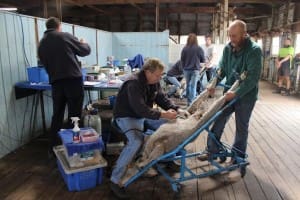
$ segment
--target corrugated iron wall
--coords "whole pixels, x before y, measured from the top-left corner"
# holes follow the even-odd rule
[[[132,58],[138,54],[142,54],[144,58],[149,57],[155,57],[161,59],[165,65],[168,65],[169,59],[169,31],[165,31],[163,32],[139,32],[125,33],[121,32],[113,33],[112,39],[113,43],[112,47],[112,51],[116,59]]]
[[[7,12],[0,11],[0,102],[0,158],[22,145],[26,143],[31,139],[41,134],[42,126],[40,106],[35,110],[32,104],[39,99],[32,96],[17,100],[16,101],[14,87],[15,83],[27,80],[27,74],[26,67],[31,66],[37,66],[38,62],[37,53],[38,42],[42,37],[45,27],[45,19],[36,18]],[[84,38],[90,45],[92,49],[92,53],[82,60],[85,64],[90,65],[97,64],[101,66],[106,65],[106,57],[113,55],[117,58],[130,58],[141,52],[146,57],[157,57],[163,60],[167,65],[168,61],[168,40],[169,32],[157,33],[114,33],[63,23],[63,31],[72,33],[79,38]],[[46,119],[47,127],[50,126],[52,111],[52,101],[50,91],[44,93]],[[31,114],[36,113],[36,118]]]
[[[30,122],[29,112],[31,108],[32,96],[18,101],[15,100],[14,87],[13,87],[15,83],[21,80],[26,80],[26,66],[35,65],[37,64],[35,29],[35,23],[34,18],[21,16],[4,12],[0,12],[0,81],[1,79],[0,88],[0,113],[1,111],[0,120],[0,157],[8,153],[29,140],[31,136],[29,132],[29,120]],[[41,126],[41,123],[36,127]]]

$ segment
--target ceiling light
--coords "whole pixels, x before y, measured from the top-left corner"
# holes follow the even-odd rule
[[[4,7],[2,8],[0,8],[0,11],[17,11],[17,8],[13,7],[6,7],[8,8]]]

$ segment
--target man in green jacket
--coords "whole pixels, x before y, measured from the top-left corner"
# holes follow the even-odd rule
[[[238,99],[234,104],[226,109],[216,120],[211,130],[214,134],[217,140],[219,141],[222,135],[225,126],[231,114],[235,111],[236,131],[233,149],[240,157],[245,158],[245,155],[247,144],[249,121],[257,99],[259,79],[262,66],[262,53],[260,47],[248,38],[245,21],[235,20],[229,25],[228,34],[230,38],[230,43],[225,46],[219,66],[221,71],[220,80],[226,77],[226,83],[224,84],[231,86],[240,75],[244,72],[246,72],[246,79],[243,81],[235,92],[225,90],[224,93],[226,100],[229,101],[237,97]],[[200,160],[209,159],[211,155],[220,151],[218,146],[213,138],[209,137],[207,143],[207,147],[208,153],[204,156],[199,158]],[[241,175],[244,176],[247,170],[244,167],[241,171]],[[209,89],[210,93],[213,94],[215,90]]]

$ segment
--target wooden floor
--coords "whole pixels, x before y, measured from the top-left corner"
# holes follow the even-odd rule
[[[237,171],[231,173],[226,175],[189,181],[184,183],[179,194],[175,194],[172,190],[168,182],[161,176],[154,178],[141,178],[127,188],[131,194],[132,199],[188,199],[237,200],[252,199],[257,200],[272,199],[299,200],[300,198],[300,98],[295,96],[286,97],[276,94],[272,94],[272,86],[265,82],[261,82],[260,96],[251,119],[250,126],[248,151],[250,164],[245,177],[241,179]],[[115,199],[109,189],[108,185],[110,168],[106,169],[106,174],[104,178],[104,183],[91,190],[79,192],[69,192],[64,182],[57,169],[55,160],[48,160],[47,155],[47,143],[45,139],[40,138],[6,156],[0,160],[0,199],[8,199],[15,200],[22,199],[26,200],[37,199],[66,199],[70,200],[81,199]],[[233,116],[229,122],[224,135],[223,140],[233,143],[235,125]],[[205,142],[206,134],[201,134],[198,140],[186,147],[190,150],[198,150],[205,148]],[[106,157],[109,161],[114,160],[110,157]]]

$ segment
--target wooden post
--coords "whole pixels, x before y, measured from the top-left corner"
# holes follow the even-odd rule
[[[143,30],[143,14],[139,12],[139,31],[142,32]]]
[[[44,18],[48,18],[48,14],[47,5],[47,0],[43,0],[43,16]]]
[[[178,42],[180,45],[180,41],[181,29],[181,22],[180,24],[181,19],[181,15],[179,14],[178,13],[178,18],[177,25],[178,29],[177,30],[179,39],[178,37]]]
[[[220,21],[221,19],[220,28],[220,43],[223,44],[226,42],[227,38],[227,34],[228,18],[228,0],[223,0],[223,4],[222,2],[220,9],[221,7],[221,14]]]
[[[156,14],[155,20],[156,18],[155,23],[155,32],[158,32],[159,28],[159,0],[156,0],[156,9],[155,16]]]
[[[198,14],[196,13],[195,27],[195,34],[198,35],[198,29],[199,31],[198,26]]]

